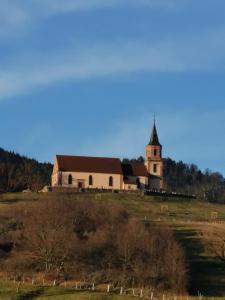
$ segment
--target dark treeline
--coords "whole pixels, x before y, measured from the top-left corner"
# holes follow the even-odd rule
[[[168,158],[164,160],[164,179],[165,189],[170,191],[174,191],[187,194],[195,194],[200,198],[207,201],[212,202],[225,203],[225,180],[222,174],[208,170],[202,171],[194,164],[186,164],[181,161],[177,162]]]
[[[26,157],[20,155],[13,152],[9,152],[4,150],[0,148],[0,192],[14,192],[21,191],[25,189],[29,189],[33,191],[38,191],[46,185],[50,184],[50,180],[52,171],[52,165],[47,163],[40,163],[35,160],[26,158]]]
[[[201,171],[196,165],[192,164],[186,164],[181,161],[177,162],[167,157],[164,161],[164,189],[169,192],[175,192],[185,194],[193,195],[193,194],[206,201],[212,202],[225,203],[225,179],[221,174],[217,172],[213,172],[209,170]],[[144,163],[144,157],[140,157],[137,159],[131,159],[133,160],[124,159],[125,162],[137,162]]]
[[[146,224],[130,217],[128,213],[121,207],[115,204],[98,203],[90,201],[73,201],[61,198],[55,198],[26,204],[22,206],[11,208],[0,217],[0,275],[20,278],[24,277],[36,278],[42,276],[47,279],[55,279],[59,282],[66,280],[79,281],[98,284],[109,283],[116,287],[145,287],[182,293],[186,290],[187,278],[186,274],[187,268],[183,251],[181,247],[176,241],[171,230],[165,226],[159,226],[152,224]]]

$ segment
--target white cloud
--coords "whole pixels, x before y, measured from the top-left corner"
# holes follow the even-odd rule
[[[70,80],[81,80],[93,78],[100,76],[120,75],[124,73],[141,72],[173,72],[204,71],[219,70],[224,69],[225,55],[225,33],[223,31],[188,38],[189,39],[178,38],[172,41],[167,40],[154,44],[148,41],[139,40],[131,41],[118,40],[107,44],[103,43],[97,43],[94,47],[87,44],[73,47],[61,53],[46,53],[38,56],[24,53],[24,58],[20,57],[18,61],[13,67],[9,67],[0,72],[0,99],[26,93],[43,87]]]

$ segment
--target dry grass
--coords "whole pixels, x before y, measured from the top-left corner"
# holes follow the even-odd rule
[[[0,207],[2,210],[9,209],[11,205],[15,206],[32,201],[36,201],[44,199],[53,198],[57,197],[71,199],[71,201],[81,201],[85,199],[95,201],[100,201],[111,203],[109,202],[117,203],[123,206],[134,216],[138,218],[150,220],[159,220],[171,222],[193,222],[213,222],[216,220],[225,222],[225,205],[217,205],[195,200],[190,200],[175,198],[170,198],[146,196],[135,194],[114,194],[110,193],[100,194],[85,193],[77,194],[71,194],[39,193],[41,194],[33,193],[16,193],[14,194],[6,194],[0,195]]]

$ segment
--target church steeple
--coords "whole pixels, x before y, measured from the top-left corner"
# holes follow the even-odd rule
[[[146,157],[145,164],[150,176],[150,180],[149,185],[150,189],[158,190],[162,190],[163,186],[163,169],[162,150],[162,146],[159,141],[158,135],[156,127],[155,120],[154,119],[154,123],[149,143],[146,147]]]
[[[152,131],[149,144],[147,145],[156,146],[161,146],[161,144],[160,144],[157,131],[155,122],[154,120],[154,125]]]

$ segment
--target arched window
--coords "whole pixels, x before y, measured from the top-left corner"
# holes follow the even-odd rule
[[[68,185],[72,185],[73,181],[73,178],[71,174],[68,176]]]
[[[154,149],[154,156],[157,156],[158,152],[157,149]]]
[[[93,186],[93,176],[91,174],[89,177],[89,186]]]
[[[111,175],[109,178],[109,186],[112,187],[113,187],[113,177]]]

